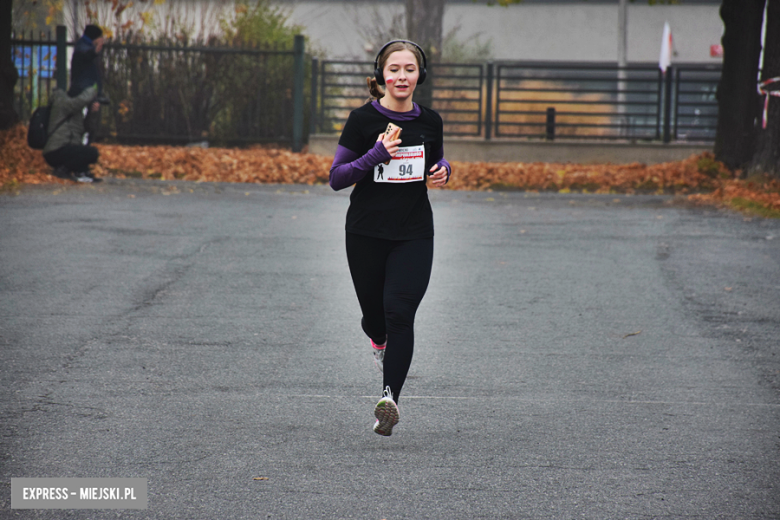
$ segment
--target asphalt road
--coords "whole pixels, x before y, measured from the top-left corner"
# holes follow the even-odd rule
[[[333,193],[328,187],[225,185],[110,180],[97,186],[33,187],[0,198],[0,518],[85,519],[489,519],[780,518],[780,222],[672,205],[665,197],[433,192],[436,233],[433,279],[417,316],[415,359],[400,403],[401,421],[389,439],[372,433],[372,409],[381,392],[381,379],[359,325],[359,311],[346,264],[343,231],[348,192]],[[10,479],[23,477],[148,478],[149,504],[146,510],[11,510]]]

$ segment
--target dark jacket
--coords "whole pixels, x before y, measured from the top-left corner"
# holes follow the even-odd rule
[[[77,96],[87,88],[97,84],[98,90],[98,94],[102,94],[103,90],[102,81],[98,66],[98,55],[93,42],[88,36],[82,36],[76,43],[71,61],[71,86],[68,94],[72,97]]]

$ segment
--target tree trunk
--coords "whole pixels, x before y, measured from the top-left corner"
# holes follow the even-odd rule
[[[405,0],[406,14],[407,38],[420,45],[425,51],[429,61],[437,61],[441,53],[442,47],[443,17],[445,0]]]
[[[723,0],[720,10],[725,29],[722,41],[724,52],[723,68],[717,94],[719,112],[714,155],[731,169],[745,168],[750,162],[754,154],[756,133],[755,121],[759,114],[759,100],[756,88],[761,47],[761,32],[764,8],[766,0]],[[770,0],[771,4],[779,0]]]
[[[407,32],[407,38],[415,42],[424,49],[428,64],[426,81],[415,90],[415,102],[427,107],[433,107],[433,77],[435,70],[430,64],[439,61],[442,49],[443,17],[445,0],[406,0],[405,4]]]
[[[750,169],[753,173],[768,173],[780,179],[780,97],[769,96],[768,116],[766,130],[759,124],[755,153]],[[768,0],[767,11],[766,36],[761,81],[765,81],[775,78],[780,78],[780,0]],[[763,88],[767,91],[780,91],[780,80]],[[766,98],[761,98],[761,108],[763,112],[763,103]]]
[[[14,88],[18,80],[18,72],[12,59],[11,50],[12,8],[13,4],[12,0],[0,0],[0,130],[9,129],[19,122],[19,118],[14,109]]]

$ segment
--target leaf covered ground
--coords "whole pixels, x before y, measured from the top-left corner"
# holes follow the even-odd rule
[[[739,172],[733,173],[706,153],[680,161],[655,165],[633,164],[589,164],[452,162],[454,175],[446,189],[465,190],[488,190],[511,189],[535,191],[606,193],[665,193],[683,196],[693,203],[728,207],[752,214],[780,218],[780,182],[766,177],[739,179]],[[332,158],[304,153],[295,154],[287,150],[261,147],[242,149],[159,146],[130,146],[99,144],[100,162],[92,171],[99,177],[135,178],[213,182],[321,184],[327,183]],[[12,191],[24,184],[67,184],[71,182],[50,175],[51,169],[42,158],[40,151],[30,149],[26,143],[26,127],[21,125],[0,133],[0,185],[4,191]]]

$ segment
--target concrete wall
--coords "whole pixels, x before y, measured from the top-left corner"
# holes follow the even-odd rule
[[[545,3],[524,2],[506,7],[486,6],[484,2],[450,2],[445,7],[444,34],[458,27],[458,39],[478,38],[483,42],[491,40],[495,60],[540,60],[617,61],[618,3],[592,0],[587,2]],[[668,19],[672,28],[676,56],[673,61],[718,63],[720,59],[710,57],[710,46],[720,43],[723,28],[718,4],[649,5],[645,1],[628,3],[628,60],[635,62],[658,62],[663,26]],[[361,35],[377,24],[389,26],[392,20],[405,10],[402,2],[288,0],[277,3],[289,12],[291,21],[304,26],[313,43],[330,57],[373,59],[376,48],[366,49],[366,38]],[[403,38],[405,31],[402,23],[393,34]]]
[[[463,36],[481,34],[492,39],[496,59],[525,60],[617,61],[618,21],[618,4],[578,4],[519,4],[504,8],[496,7],[490,8],[477,4],[457,4],[446,9],[445,26],[460,24]],[[628,62],[658,62],[664,21],[669,20],[678,56],[674,61],[687,62],[718,62],[709,55],[710,45],[720,43],[723,28],[716,5],[650,5],[638,2],[630,3],[628,9]]]
[[[462,41],[477,39],[482,42],[492,42],[492,60],[542,60],[617,61],[618,0],[525,1],[507,7],[487,6],[485,0],[452,0],[446,3],[443,28],[445,34],[457,29],[457,38]],[[303,26],[313,48],[321,50],[328,58],[373,59],[377,49],[367,44],[371,34],[381,33],[397,38],[405,37],[404,2],[399,0],[272,0],[272,4],[288,14],[290,22]],[[710,45],[721,43],[722,25],[719,15],[719,3],[683,3],[679,5],[648,5],[647,0],[628,2],[628,60],[635,62],[658,61],[664,21],[669,21],[672,28],[678,62],[720,62],[709,54]],[[164,30],[172,24],[180,28],[185,27],[192,36],[221,33],[217,23],[221,16],[235,15],[235,0],[168,0],[157,5],[157,2],[136,3],[122,13],[119,20],[115,20],[108,4],[99,2],[92,7],[98,11],[99,24],[112,28],[127,21],[140,28],[139,12],[146,11],[153,13],[153,22],[144,30],[151,35]],[[85,20],[83,2],[74,14],[72,1],[63,4],[63,15],[72,39],[79,37]],[[79,28],[73,32],[73,23]]]
[[[712,150],[711,146],[704,144],[682,144],[676,143],[667,145],[652,143],[615,143],[599,141],[595,142],[546,142],[540,141],[492,140],[461,138],[445,138],[445,157],[451,161],[478,162],[551,162],[587,164],[609,163],[616,164],[627,164],[637,162],[647,164],[655,164],[686,159],[691,155]],[[333,156],[337,147],[339,135],[310,135],[308,152],[319,155]]]
[[[457,40],[492,42],[492,60],[540,60],[617,61],[618,0],[527,0],[507,7],[487,6],[485,0],[451,0],[446,3],[443,24],[444,35],[456,29]],[[404,1],[398,0],[270,0],[288,16],[290,22],[301,25],[310,37],[310,47],[321,50],[328,58],[373,59],[377,50],[367,43],[378,33],[397,38],[405,38]],[[719,15],[719,3],[683,3],[679,5],[648,5],[647,0],[628,2],[628,60],[634,62],[656,62],[659,56],[663,23],[668,20],[672,28],[678,62],[720,62],[709,54],[710,45],[721,43],[722,25]],[[112,28],[127,21],[140,28],[139,12],[147,11],[153,14],[153,20],[144,30],[151,35],[172,26],[185,27],[192,36],[221,33],[217,22],[221,16],[235,16],[235,0],[169,0],[162,2],[136,3],[122,13],[119,20],[115,20],[109,4],[99,2],[92,7],[98,11],[99,24]],[[80,36],[85,17],[83,2],[74,14],[72,1],[63,4],[63,15],[73,38]],[[73,32],[71,27],[74,23],[79,29]]]

